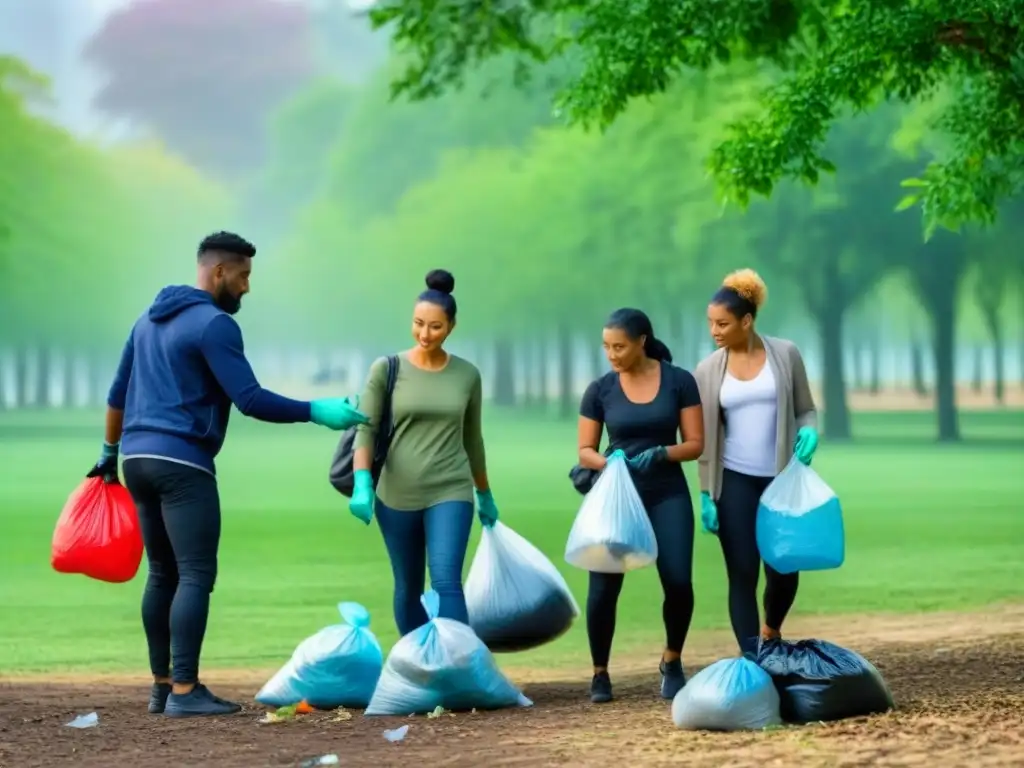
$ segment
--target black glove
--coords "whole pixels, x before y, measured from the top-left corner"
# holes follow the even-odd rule
[[[118,471],[118,445],[111,446],[105,443],[104,444],[100,459],[86,475],[87,478],[101,477],[105,483],[112,483],[119,482]]]

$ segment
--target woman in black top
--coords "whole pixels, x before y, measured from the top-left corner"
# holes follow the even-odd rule
[[[579,460],[582,467],[601,471],[608,460],[598,451],[603,427],[607,429],[611,450],[622,449],[626,455],[633,480],[651,520],[659,550],[657,566],[664,592],[663,615],[667,637],[661,665],[661,696],[670,700],[685,684],[681,653],[693,614],[692,564],[694,535],[693,506],[681,462],[697,460],[703,450],[703,421],[700,397],[694,377],[687,371],[671,365],[672,355],[664,344],[655,338],[649,317],[638,309],[619,309],[611,315],[603,331],[603,347],[613,370],[590,384],[581,401],[579,425]],[[615,624],[616,606],[624,574],[590,573],[587,607],[587,627],[594,670],[590,700],[599,704],[612,700],[612,687],[607,669]]]

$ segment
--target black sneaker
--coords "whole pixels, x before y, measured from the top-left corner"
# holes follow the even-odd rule
[[[164,714],[169,717],[186,717],[228,715],[237,713],[241,711],[241,705],[217,697],[202,684],[198,684],[187,694],[177,694],[171,693],[167,701]]]
[[[151,689],[148,706],[148,712],[151,714],[160,714],[164,713],[169,696],[172,691],[172,686],[167,683],[154,683]]]
[[[592,703],[598,704],[610,702],[613,698],[612,687],[610,677],[607,671],[597,673],[593,676],[590,695]]]
[[[662,661],[660,665],[661,679],[661,694],[662,698],[670,700],[674,699],[676,695],[686,685],[686,680],[681,660],[677,659],[669,662]]]

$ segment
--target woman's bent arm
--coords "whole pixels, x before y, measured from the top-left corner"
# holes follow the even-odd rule
[[[464,439],[464,445],[468,458],[475,488],[481,492],[489,491],[489,484],[486,466],[486,455],[482,430],[482,381],[478,374],[473,385],[466,411],[463,431]]]
[[[364,391],[360,399],[360,409],[369,417],[369,424],[358,425],[354,444],[353,467],[355,471],[371,469],[382,410],[384,395],[386,390],[388,362],[386,358],[380,358],[371,365]]]
[[[681,443],[667,447],[667,455],[669,460],[678,463],[696,460],[700,457],[704,449],[704,430],[702,406],[698,404],[683,409],[680,413],[680,431],[682,438]]]

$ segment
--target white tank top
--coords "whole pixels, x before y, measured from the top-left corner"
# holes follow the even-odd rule
[[[727,372],[720,393],[720,403],[725,415],[725,437],[722,460],[724,468],[750,476],[763,477],[772,477],[776,475],[777,400],[776,379],[767,359],[760,373],[751,381],[740,381]]]

